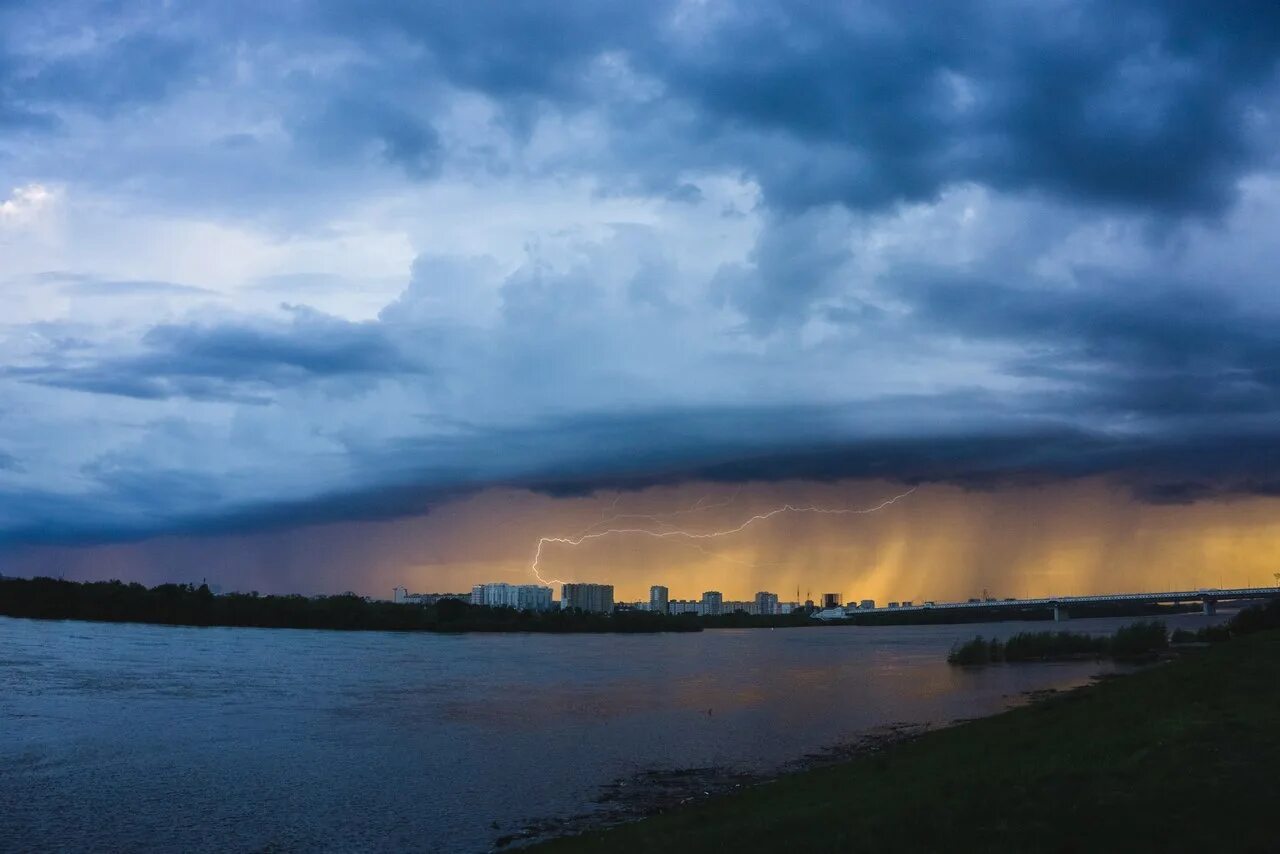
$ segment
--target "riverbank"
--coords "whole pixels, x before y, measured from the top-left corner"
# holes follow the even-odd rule
[[[0,616],[53,620],[74,620],[211,627],[324,629],[350,631],[601,633],[695,632],[710,629],[825,627],[835,625],[882,626],[923,625],[1051,619],[1052,612],[1043,609],[987,615],[964,612],[889,612],[859,615],[843,620],[815,620],[805,610],[783,615],[757,616],[741,612],[712,616],[688,614],[671,615],[623,609],[609,614],[554,610],[539,612],[477,606],[449,597],[426,606],[373,600],[351,593],[326,596],[260,595],[256,592],[215,594],[205,585],[165,584],[152,587],[118,581],[78,582],[49,578],[0,578]],[[1187,611],[1185,606],[1120,604],[1097,608],[1079,617],[1168,616]]]
[[[555,841],[537,849],[551,852],[697,850],[770,851],[786,850],[1009,851],[1162,850],[1273,850],[1278,831],[1274,818],[1280,766],[1280,631],[1267,631],[1188,653],[1177,661],[1047,698],[1005,713],[932,732],[841,765],[787,776],[727,796],[688,805],[639,822]]]
[[[206,585],[164,584],[149,589],[140,584],[116,581],[76,582],[46,578],[0,578],[0,616],[32,619],[151,624],[199,627],[269,628],[456,633],[471,632],[484,633],[531,632],[552,634],[698,632],[702,628],[696,620],[647,612],[603,614],[572,610],[532,611],[474,606],[451,597],[427,606],[376,601],[351,593],[328,596],[260,596],[257,592],[214,595]]]

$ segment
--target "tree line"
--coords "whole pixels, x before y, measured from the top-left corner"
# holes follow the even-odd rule
[[[589,613],[574,609],[537,612],[478,606],[451,597],[427,606],[370,600],[351,592],[329,596],[260,595],[256,592],[214,595],[206,584],[163,584],[152,587],[119,581],[79,582],[48,578],[0,578],[0,615],[13,617],[166,624],[171,625],[362,630],[458,632],[625,632],[700,631],[698,620],[647,612]]]

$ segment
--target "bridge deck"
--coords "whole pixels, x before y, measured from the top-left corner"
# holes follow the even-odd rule
[[[857,608],[845,609],[849,613],[855,613],[951,610],[982,608],[989,609],[1019,609],[1037,607],[1068,607],[1074,604],[1099,604],[1128,602],[1145,603],[1173,603],[1195,601],[1208,601],[1213,602],[1280,597],[1280,587],[1251,587],[1226,589],[1202,589],[1177,591],[1065,596],[1007,600],[986,600],[975,602],[949,602],[868,609]]]

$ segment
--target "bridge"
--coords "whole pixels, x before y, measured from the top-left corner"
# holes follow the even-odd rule
[[[1223,589],[1215,588],[1160,592],[1127,593],[1016,599],[984,599],[961,602],[926,602],[920,605],[906,604],[874,609],[846,608],[846,614],[922,611],[956,611],[968,609],[984,609],[989,611],[1020,610],[1031,608],[1052,608],[1055,622],[1068,619],[1070,607],[1077,605],[1134,603],[1139,604],[1175,604],[1191,602],[1201,602],[1206,615],[1215,614],[1217,602],[1280,598],[1280,586]]]

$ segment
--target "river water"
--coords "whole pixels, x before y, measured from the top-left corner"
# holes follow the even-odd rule
[[[961,669],[945,665],[945,653],[958,640],[1049,628],[1045,623],[923,627],[835,627],[648,635],[448,635],[171,627],[0,619],[0,850],[281,851],[483,851],[534,819],[582,814],[610,781],[646,770],[720,766],[767,773],[804,754],[896,722],[938,723],[997,712],[1034,690],[1076,686],[1112,666],[1090,662]],[[1132,619],[1071,621],[1072,630],[1109,632]],[[1186,614],[1166,621],[1171,628],[1204,626],[1210,618]]]

